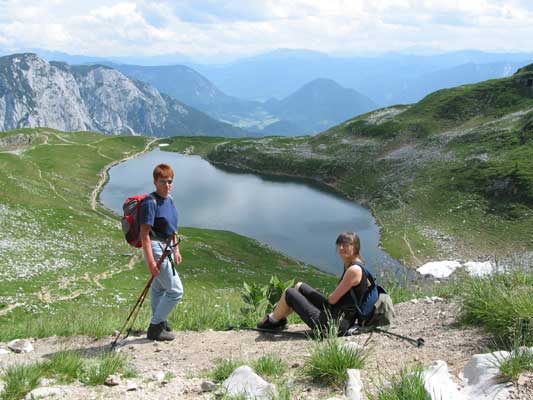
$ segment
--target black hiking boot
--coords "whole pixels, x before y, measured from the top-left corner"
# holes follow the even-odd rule
[[[171,341],[175,339],[175,335],[172,333],[165,330],[165,326],[164,322],[157,324],[150,324],[147,333],[147,338],[151,340],[162,341]]]
[[[281,331],[287,329],[287,320],[288,319],[284,318],[275,323],[271,321],[268,315],[266,315],[262,321],[257,324],[257,328],[260,329],[270,330],[277,331]]]
[[[168,332],[171,332],[172,330],[171,326],[170,326],[166,320],[164,322],[164,330]]]

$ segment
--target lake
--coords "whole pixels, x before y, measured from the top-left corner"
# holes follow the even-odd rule
[[[218,168],[198,156],[189,156],[157,149],[115,166],[108,171],[110,178],[100,196],[102,204],[122,215],[122,205],[127,196],[154,191],[152,172],[156,164],[165,163],[171,165],[175,173],[172,196],[179,212],[179,226],[229,230],[258,240],[292,257],[338,276],[342,273],[342,263],[336,253],[335,240],[339,233],[345,231],[356,231],[361,237],[362,254],[371,270],[390,270],[396,272],[403,269],[399,263],[379,248],[379,229],[369,210],[326,189],[302,181],[260,176],[250,173],[240,173]]]

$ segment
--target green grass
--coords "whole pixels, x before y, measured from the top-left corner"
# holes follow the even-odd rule
[[[91,386],[103,385],[107,377],[123,369],[125,365],[125,360],[122,355],[114,353],[104,353],[93,359],[88,359],[81,373],[79,378],[81,382]]]
[[[212,370],[208,373],[208,377],[218,384],[224,381],[233,373],[235,369],[245,364],[244,360],[234,359],[216,359],[214,362],[214,366]]]
[[[262,356],[256,360],[252,363],[252,367],[256,372],[259,375],[265,378],[268,377],[279,377],[286,373],[287,369],[287,365],[282,359],[275,355],[271,354],[267,354]]]
[[[526,271],[516,270],[508,273],[499,273],[486,277],[471,277],[465,276],[458,292],[458,297],[461,303],[461,320],[466,323],[482,326],[497,339],[512,343],[514,338],[524,338],[524,345],[533,345],[533,336],[531,332],[533,317],[533,275]]]
[[[390,383],[379,388],[378,387],[377,393],[368,393],[368,400],[431,400],[431,396],[425,389],[422,376],[422,366],[417,366],[413,368],[405,368],[401,370],[400,374],[391,378]]]
[[[500,361],[499,366],[502,376],[506,379],[510,380],[515,381],[519,378],[520,374],[527,371],[529,372],[533,372],[533,351],[525,347],[515,347],[511,352],[510,356],[505,359]]]
[[[7,368],[3,374],[3,378],[5,385],[3,392],[0,395],[0,400],[17,400],[22,398],[33,389],[37,387],[44,373],[44,369],[43,365],[39,363],[26,365],[24,364]]]
[[[306,359],[303,369],[303,374],[310,378],[335,387],[340,387],[346,382],[347,376],[347,369],[363,369],[368,355],[367,349],[361,349],[346,347],[344,342],[337,337],[337,332],[335,328],[331,328],[326,334],[323,340],[315,341],[313,344],[310,356]]]
[[[45,377],[57,379],[61,383],[69,383],[77,381],[90,386],[102,385],[108,376],[124,371],[129,376],[135,375],[134,370],[127,363],[125,358],[120,354],[106,352],[90,357],[80,352],[70,351],[63,351],[53,355],[49,361],[27,364],[17,365],[6,368],[2,378],[6,384],[0,396],[0,400],[11,400],[20,399],[39,385],[40,380]]]

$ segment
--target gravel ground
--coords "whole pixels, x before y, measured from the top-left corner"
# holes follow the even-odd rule
[[[137,390],[127,391],[128,380],[120,378],[121,383],[114,387],[89,387],[78,384],[60,387],[49,381],[47,386],[60,388],[63,398],[76,399],[193,399],[214,399],[213,393],[202,393],[200,386],[205,379],[205,375],[213,366],[216,359],[231,358],[252,361],[268,353],[275,353],[287,363],[289,379],[294,384],[293,399],[320,399],[343,394],[340,390],[331,389],[305,379],[299,372],[312,348],[313,342],[303,337],[280,334],[274,335],[242,330],[236,331],[177,332],[177,338],[174,342],[157,343],[146,340],[144,336],[132,336],[118,349],[128,357],[140,376],[130,380],[136,384]],[[461,383],[460,375],[465,364],[473,354],[485,352],[490,342],[486,335],[477,329],[461,327],[456,324],[457,305],[443,301],[429,302],[421,299],[418,303],[408,302],[396,305],[397,319],[390,331],[415,338],[425,338],[425,346],[418,348],[405,341],[379,333],[365,334],[341,339],[365,345],[369,350],[369,358],[362,374],[366,389],[396,373],[403,367],[417,362],[427,365],[438,359],[446,361],[456,382]],[[81,349],[88,352],[98,352],[108,348],[112,338],[71,337],[67,338],[52,337],[33,341],[34,352],[22,354],[11,353],[0,355],[0,367],[48,359],[55,353],[67,349]],[[531,375],[523,375],[518,384],[514,385],[509,399],[533,399],[533,380]],[[288,331],[306,331],[305,325],[292,325]],[[173,377],[167,382],[160,379],[166,371],[172,373]],[[0,348],[7,348],[7,344],[0,342]]]

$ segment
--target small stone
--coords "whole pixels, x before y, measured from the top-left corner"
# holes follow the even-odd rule
[[[419,300],[417,299],[411,299],[410,302],[414,304],[418,304],[419,302]]]
[[[202,393],[203,392],[211,392],[215,390],[216,390],[217,386],[214,382],[210,381],[203,381],[200,386],[201,386]]]
[[[115,375],[111,375],[107,377],[104,383],[107,386],[116,386],[120,384],[120,379]]]
[[[126,391],[134,391],[138,390],[138,387],[136,382],[132,381],[127,381],[127,386]]]
[[[162,350],[163,349],[157,348],[155,348],[154,352],[161,352]]]
[[[165,376],[165,372],[163,371],[158,371],[153,374],[153,379],[160,382],[164,380]]]
[[[291,367],[292,368],[296,368],[300,367],[300,363],[296,362],[292,364]]]
[[[116,337],[119,336],[120,332],[121,331],[115,330],[114,330],[112,334],[112,337]]]
[[[9,351],[5,349],[1,348],[0,349],[0,355],[10,354],[9,353]]]
[[[30,340],[24,339],[25,340],[20,339],[16,339],[8,343],[8,348],[14,352],[17,353],[26,353],[34,351],[33,345],[31,344]]]

